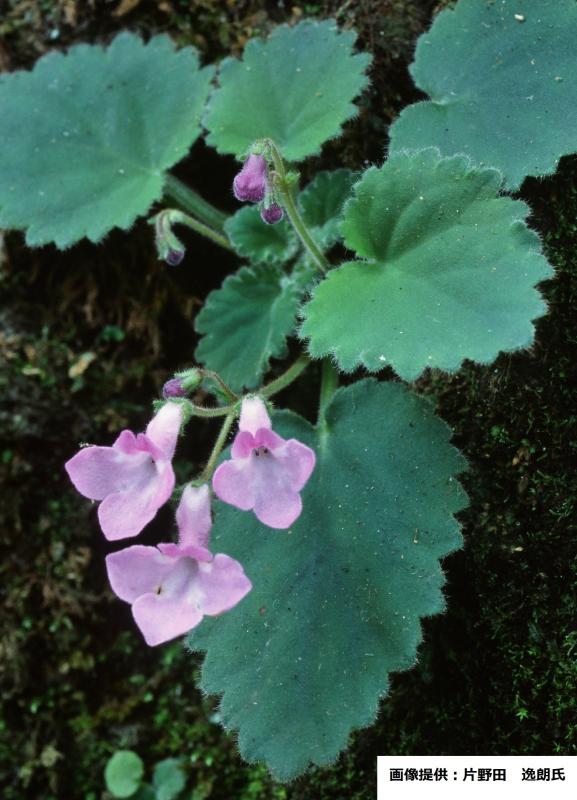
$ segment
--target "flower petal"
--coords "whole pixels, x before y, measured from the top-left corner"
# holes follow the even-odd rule
[[[142,449],[138,444],[138,439],[132,431],[128,430],[123,430],[118,436],[113,445],[114,449],[119,451],[127,455],[133,455],[142,451]]]
[[[252,584],[245,574],[241,564],[227,555],[217,554],[209,564],[200,564],[198,573],[195,578],[195,589],[201,594],[200,605],[201,611],[205,614],[214,616],[233,608],[252,588]]]
[[[156,594],[144,594],[136,600],[132,606],[133,616],[148,645],[153,646],[163,643],[184,634],[199,624],[202,619],[202,612],[194,606],[179,599],[175,599]]]
[[[302,511],[302,501],[299,493],[278,487],[273,491],[259,491],[253,509],[257,518],[264,524],[275,529],[285,529],[291,526],[300,515]]]
[[[110,554],[105,558],[107,571],[112,590],[121,599],[132,604],[140,596],[147,593],[154,593],[173,568],[175,559],[161,553],[157,548],[139,545],[135,545]]]
[[[233,459],[239,459],[248,457],[254,448],[255,444],[255,440],[252,434],[247,431],[241,431],[237,433],[232,445],[231,454]]]
[[[146,434],[155,445],[162,450],[167,459],[172,459],[183,418],[182,406],[178,403],[169,401],[161,408],[149,423],[146,430]]]
[[[75,488],[84,496],[94,500],[101,500],[111,493],[121,491],[130,487],[140,480],[151,464],[150,456],[146,453],[136,452],[130,456],[113,447],[90,446],[82,449],[65,464],[65,468]],[[129,434],[129,430],[122,433]]]
[[[260,397],[254,396],[243,399],[241,407],[241,411],[239,423],[239,431],[248,431],[254,435],[256,431],[262,428],[271,429],[272,425],[265,405],[263,401]]]
[[[206,483],[199,487],[194,487],[189,484],[184,490],[176,514],[176,518],[179,531],[179,542],[180,546],[194,545],[206,547],[212,525],[211,512],[210,489]]]
[[[314,469],[316,458],[314,451],[312,449],[295,439],[291,439],[286,441],[279,447],[274,450],[273,456],[282,467],[286,477],[287,483],[293,491],[299,492],[304,486],[310,477]]]
[[[114,540],[136,536],[153,518],[158,510],[171,496],[174,486],[175,479],[173,470],[170,462],[161,462],[156,465],[155,473],[146,482],[126,491],[116,492],[108,495],[99,506],[98,515],[102,530],[107,539]]]
[[[311,450],[295,440],[290,440],[279,448],[261,456],[252,455],[253,469],[251,476],[255,500],[253,508],[255,514],[260,521],[271,527],[280,529],[289,527],[298,517],[302,510],[302,502],[298,490],[303,486],[296,481],[303,476],[310,460],[309,456],[299,449]],[[296,444],[296,449],[286,446]]]
[[[252,510],[256,497],[253,486],[254,457],[249,458],[226,461],[220,465],[214,473],[212,485],[216,495],[223,501],[243,510]]]
[[[161,553],[176,558],[188,557],[197,561],[209,562],[213,560],[213,556],[208,549],[194,545],[184,545],[184,546],[174,543],[159,543],[157,546]]]
[[[285,444],[286,441],[275,432],[267,429],[259,429],[254,437],[254,448],[265,447],[270,450],[275,450]]]

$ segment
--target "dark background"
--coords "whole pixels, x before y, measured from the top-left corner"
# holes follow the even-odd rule
[[[141,220],[129,234],[113,232],[98,246],[83,244],[63,253],[51,247],[28,251],[19,233],[7,235],[0,250],[0,558],[2,714],[0,718],[0,795],[3,800],[101,798],[105,760],[118,748],[136,749],[150,769],[161,757],[186,756],[195,798],[360,798],[374,798],[376,754],[573,754],[577,752],[576,447],[577,443],[577,160],[565,158],[556,177],[525,182],[519,195],[535,209],[530,224],[539,231],[558,276],[543,286],[551,312],[539,324],[533,349],[501,357],[489,367],[467,364],[454,376],[431,371],[414,388],[435,397],[471,467],[464,479],[472,504],[462,515],[466,548],[446,560],[448,613],[424,622],[425,637],[415,669],[395,677],[375,725],[353,736],[349,750],[330,769],[316,770],[286,787],[271,782],[264,767],[243,765],[232,741],[214,722],[215,701],[201,697],[194,684],[199,664],[177,644],[149,650],[131,622],[129,607],[114,599],[107,586],[102,557],[107,550],[90,505],[73,491],[61,467],[82,441],[109,443],[121,427],[141,430],[150,414],[150,403],[173,370],[190,364],[195,342],[192,321],[204,298],[238,262],[186,231],[187,258],[178,269],[157,262],[148,224]],[[360,118],[347,125],[345,135],[304,166],[305,177],[320,167],[358,167],[384,158],[387,127],[402,107],[418,97],[407,72],[416,37],[428,26],[436,4],[409,0],[299,3],[212,0],[105,2],[6,0],[0,3],[0,70],[27,68],[46,51],[81,41],[106,42],[119,29],[130,28],[146,37],[165,30],[179,43],[197,45],[206,62],[241,52],[246,39],[305,16],[333,17],[359,31],[360,47],[374,53],[372,89],[362,98]],[[235,209],[229,186],[236,167],[199,144],[176,172],[224,209]],[[206,457],[215,428],[200,422],[183,467],[189,471]],[[170,510],[162,509],[149,538],[155,542],[170,523]],[[290,388],[280,401],[306,411],[307,399]]]

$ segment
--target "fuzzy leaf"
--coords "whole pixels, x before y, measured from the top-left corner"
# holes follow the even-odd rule
[[[577,30],[577,4],[572,0],[500,0],[496,2],[462,0],[454,7],[438,14],[430,31],[420,37],[411,71],[416,85],[430,96],[431,101],[420,102],[406,108],[391,130],[391,151],[437,145],[445,156],[465,152],[479,164],[497,167],[504,173],[507,187],[516,190],[527,175],[541,176],[553,173],[561,156],[577,151],[577,59],[575,45]]]
[[[205,121],[209,134],[206,140],[220,152],[242,156],[255,140],[267,137],[272,138],[289,161],[298,161],[319,151],[324,141],[338,135],[344,122],[357,113],[352,101],[367,85],[366,71],[371,59],[367,54],[352,54],[356,35],[352,30],[339,31],[334,20],[314,21],[307,20],[293,27],[279,26],[265,42],[254,38],[247,43],[242,61],[225,58],[220,68],[219,88],[211,100]]]
[[[291,227],[285,218],[275,225],[270,225],[262,221],[259,211],[256,207],[248,206],[239,210],[225,222],[225,231],[239,256],[247,258],[256,263],[263,262],[285,262],[295,254],[298,246],[298,241]]]
[[[237,731],[241,754],[249,761],[265,761],[275,778],[291,780],[310,766],[330,763],[346,745],[350,730],[371,724],[388,687],[387,673],[411,668],[422,636],[420,618],[443,611],[441,558],[462,545],[459,527],[453,516],[466,505],[466,498],[455,476],[466,464],[449,442],[450,429],[433,414],[429,403],[398,384],[366,379],[336,393],[328,409],[325,424],[316,429],[289,411],[273,414],[274,427],[283,437],[294,437],[317,450],[317,466],[303,493],[304,512],[288,531],[275,531],[260,524],[253,515],[219,504],[211,539],[214,552],[224,552],[239,560],[253,583],[252,592],[232,611],[214,620],[207,620],[189,636],[190,647],[207,651],[202,673],[202,690],[221,695],[220,712],[225,727]]]
[[[81,45],[71,48],[67,54],[51,53],[40,59],[32,71],[0,76],[0,227],[27,229],[26,240],[30,246],[53,242],[63,249],[84,237],[96,242],[115,226],[126,230],[163,195],[164,171],[184,157],[200,132],[200,120],[214,68],[199,69],[196,51],[189,47],[176,52],[168,37],[156,36],[146,45],[134,34],[122,33],[107,47]]]
[[[210,293],[195,322],[196,330],[204,335],[195,351],[196,358],[208,367],[218,372],[233,389],[255,388],[268,368],[270,357],[280,358],[286,354],[286,338],[294,332],[296,315],[302,290],[295,281],[270,266],[242,267],[238,272],[225,280],[221,288]]]
[[[325,249],[329,248],[341,238],[339,229],[344,203],[350,196],[355,174],[347,169],[340,169],[333,171],[326,171],[318,173],[312,182],[308,184],[299,196],[299,202],[305,222],[310,229],[314,239]]]
[[[501,175],[497,170],[473,168],[466,157],[441,158],[435,148],[419,152],[394,156],[379,169],[372,167],[364,173],[345,209],[342,229],[346,245],[366,260],[349,262],[334,270],[313,290],[312,298],[303,310],[302,336],[310,340],[309,349],[313,358],[332,354],[344,372],[363,366],[374,372],[390,364],[405,380],[414,380],[427,365],[454,372],[466,358],[489,364],[499,353],[529,346],[534,335],[532,320],[544,314],[547,308],[535,284],[551,275],[551,268],[540,252],[539,237],[523,223],[530,209],[521,202],[498,196]]]

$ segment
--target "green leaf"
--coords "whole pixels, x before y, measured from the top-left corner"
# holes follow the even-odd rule
[[[181,791],[185,788],[186,782],[186,775],[183,769],[182,759],[168,758],[157,763],[154,769],[153,780],[153,784],[156,791],[157,800],[174,800]]]
[[[196,318],[195,325],[197,331],[204,335],[196,350],[195,357],[209,368],[218,372],[233,389],[252,388],[256,387],[267,370],[271,357],[280,358],[286,354],[286,338],[293,333],[301,292],[299,285],[289,277],[269,266],[242,267],[236,274],[227,278],[220,289],[210,293],[203,308]]]
[[[338,135],[344,122],[357,113],[352,101],[367,85],[366,71],[371,59],[367,54],[352,54],[356,35],[352,30],[339,31],[334,20],[314,21],[306,20],[293,27],[279,26],[265,42],[254,38],[247,43],[242,61],[225,58],[220,67],[220,87],[212,97],[204,124],[210,132],[206,140],[220,152],[242,156],[256,139],[272,138],[289,161],[298,161],[319,151],[323,142]]]
[[[156,36],[145,45],[136,35],[122,33],[106,48],[82,45],[71,48],[67,54],[51,53],[39,60],[32,72],[18,72],[0,77],[0,227],[27,229],[26,240],[29,245],[40,245],[52,241],[63,249],[85,236],[95,243],[114,227],[127,229],[163,195],[164,171],[183,158],[200,133],[200,120],[214,70],[210,67],[199,70],[196,51],[189,47],[176,52],[168,37]]]
[[[205,692],[222,695],[219,709],[225,728],[237,731],[240,750],[247,761],[265,761],[275,777],[284,781],[295,777],[310,766],[330,763],[346,745],[350,730],[371,724],[388,687],[387,674],[412,667],[422,635],[420,618],[443,611],[441,558],[461,546],[461,535],[453,515],[467,505],[465,495],[454,476],[465,468],[465,462],[449,443],[450,429],[434,415],[428,402],[395,383],[380,384],[371,378],[337,391],[328,408],[325,424],[316,429],[297,415],[284,411],[273,415],[274,428],[284,437],[297,439],[316,449],[317,465],[303,493],[303,514],[288,531],[275,531],[260,524],[253,515],[219,504],[212,534],[213,549],[239,560],[253,583],[253,589],[236,608],[216,619],[206,620],[188,637],[191,648],[207,651],[200,684]]]
[[[479,164],[497,167],[504,173],[507,187],[515,190],[527,175],[541,176],[553,173],[561,156],[577,151],[577,61],[575,43],[577,32],[577,4],[572,0],[500,0],[496,2],[462,1],[438,15],[430,31],[420,37],[411,71],[415,82],[432,99],[407,107],[391,130],[391,152],[437,145],[445,156],[465,152]]]
[[[498,195],[501,176],[496,170],[473,168],[466,157],[441,158],[435,148],[416,153],[395,155],[379,169],[370,167],[355,188],[355,197],[346,205],[342,229],[346,245],[366,261],[349,262],[334,270],[313,290],[310,302],[304,306],[301,335],[309,340],[309,350],[313,358],[332,354],[344,372],[363,366],[374,372],[390,364],[405,380],[413,380],[428,366],[454,372],[466,358],[488,364],[501,352],[530,346],[534,333],[532,321],[546,312],[546,306],[535,284],[551,275],[551,268],[540,252],[539,237],[523,223],[529,209],[525,204]]]
[[[105,769],[105,783],[108,790],[115,798],[129,798],[136,792],[140,785],[144,770],[144,766],[142,761],[138,755],[132,751],[122,750],[114,753],[108,762]]]
[[[352,186],[356,175],[347,169],[340,169],[333,171],[326,171],[318,173],[314,179],[301,193],[298,198],[304,221],[310,229],[314,239],[323,249],[327,249],[337,242],[341,237],[339,228],[344,204],[350,195]]]
[[[298,241],[289,223],[284,219],[279,223],[270,225],[262,221],[258,208],[251,206],[243,207],[225,222],[225,231],[238,255],[249,259],[256,263],[263,262],[285,262],[295,254],[298,246]]]

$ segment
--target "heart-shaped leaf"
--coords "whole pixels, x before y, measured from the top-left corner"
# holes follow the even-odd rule
[[[252,267],[244,267],[225,280],[221,288],[210,293],[195,322],[196,331],[204,335],[195,351],[196,358],[208,367],[218,372],[233,389],[255,388],[268,368],[271,357],[281,358],[286,354],[286,339],[295,329],[297,311],[302,291],[299,284],[273,267],[261,265]]]
[[[345,372],[363,366],[374,372],[390,364],[402,378],[413,381],[427,365],[454,372],[466,358],[488,364],[501,352],[530,346],[534,334],[532,320],[544,314],[546,306],[535,284],[551,275],[551,268],[540,252],[539,238],[523,222],[529,210],[525,204],[498,195],[502,175],[496,170],[472,168],[466,157],[442,158],[435,148],[414,153],[393,155],[380,169],[370,167],[355,188],[355,197],[346,204],[342,229],[346,245],[366,260],[349,262],[334,270],[313,291],[311,300],[304,308],[301,335],[309,340],[309,350],[313,358],[332,354]]]
[[[298,198],[304,220],[315,240],[324,249],[328,249],[340,239],[340,225],[343,207],[345,202],[350,196],[355,175],[352,171],[345,169],[339,169],[334,171],[319,172],[300,194]]]
[[[266,224],[261,218],[259,211],[256,207],[248,206],[238,210],[225,224],[225,230],[231,243],[239,255],[249,259],[255,263],[266,262],[285,262],[295,254],[298,246],[298,241],[291,227],[285,218],[275,225]]]
[[[352,30],[339,31],[334,20],[314,21],[306,20],[293,27],[279,26],[265,42],[254,38],[247,44],[242,61],[226,58],[220,67],[219,80],[220,86],[211,99],[205,121],[209,134],[206,140],[220,152],[242,156],[256,139],[273,138],[288,161],[298,161],[319,151],[324,141],[339,134],[342,124],[357,113],[352,101],[367,85],[366,71],[371,59],[367,54],[352,54],[356,35]]]
[[[284,437],[293,437],[316,449],[317,465],[303,493],[304,512],[290,529],[283,531],[266,528],[251,514],[219,504],[211,539],[213,551],[226,553],[241,561],[254,589],[234,610],[214,620],[206,620],[189,636],[190,647],[207,651],[202,673],[202,689],[221,695],[220,712],[225,727],[237,731],[240,750],[247,761],[265,761],[276,778],[290,780],[312,765],[329,764],[346,745],[350,730],[372,723],[388,686],[387,673],[411,668],[422,636],[420,618],[443,611],[441,558],[462,545],[459,527],[453,515],[466,505],[466,498],[455,476],[466,464],[449,442],[450,429],[434,415],[428,402],[395,383],[380,384],[370,378],[335,393],[324,420],[316,429],[300,417],[284,411],[273,415],[274,428]]]
[[[500,0],[496,2],[461,0],[456,6],[439,13],[430,31],[420,37],[411,71],[416,85],[429,95],[431,100],[414,104],[405,109],[391,129],[391,152],[436,145],[445,156],[464,152],[480,165],[494,166],[503,171],[508,189],[516,189],[527,175],[541,176],[554,172],[560,157],[577,151],[577,52],[575,46],[577,31],[577,4],[572,0]]]
[[[18,72],[0,77],[0,227],[27,229],[26,240],[29,245],[40,245],[51,241],[64,248],[84,237],[96,242],[115,226],[126,230],[163,195],[164,171],[183,158],[200,133],[200,119],[209,90],[214,68],[199,69],[196,51],[189,47],[176,52],[166,36],[157,36],[145,44],[135,35],[123,32],[106,48],[82,45],[71,48],[67,54],[51,53],[39,60],[32,72]]]

